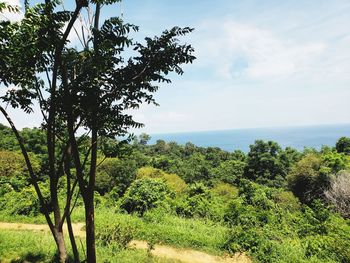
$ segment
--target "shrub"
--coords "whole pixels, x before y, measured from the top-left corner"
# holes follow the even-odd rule
[[[259,262],[280,262],[281,259],[277,244],[275,244],[279,242],[276,240],[274,240],[272,233],[266,229],[262,228],[251,228],[247,229],[237,228],[233,229],[229,238],[226,242],[224,246],[226,249],[232,253],[239,252],[248,252],[254,255],[254,258]]]
[[[7,151],[0,151],[0,176],[3,177],[8,177],[22,175],[26,173],[26,165],[23,156],[19,153]]]
[[[327,201],[332,204],[335,210],[340,213],[343,217],[348,218],[350,218],[350,173],[348,172],[343,172],[331,179],[331,184],[329,189],[325,191],[325,196]]]
[[[26,164],[23,157],[20,153],[16,152],[4,151],[0,151],[0,188],[2,188],[2,185],[7,185],[6,188],[9,187],[17,191],[18,191],[24,187],[29,185],[29,179],[28,181],[29,176]],[[40,170],[40,164],[39,160],[35,155],[31,153],[30,156],[34,172],[38,174]],[[4,189],[0,191],[0,192],[4,192]]]
[[[164,182],[165,181],[158,179],[145,178],[134,181],[128,189],[125,195],[121,201],[120,207],[125,210],[129,213],[136,213],[142,216],[148,210],[159,206],[166,203],[167,199],[171,196],[171,192],[168,187]]]
[[[182,216],[189,217],[194,217],[207,218],[219,221],[223,218],[225,204],[222,199],[212,195],[211,191],[205,186],[201,183],[197,183],[190,186],[187,195],[179,199],[176,205],[176,210],[177,214]]]
[[[293,193],[289,191],[282,191],[278,193],[273,197],[274,201],[277,205],[279,207],[283,210],[286,210],[292,212],[296,212],[300,210],[301,206],[300,202],[297,197],[295,197]]]
[[[112,225],[105,226],[102,228],[98,228],[96,232],[96,239],[98,243],[102,246],[107,246],[111,248],[112,250],[117,251],[124,249],[126,249],[131,240],[133,239],[135,230],[130,226],[121,224],[122,223],[116,223]]]
[[[277,193],[277,189],[271,188],[254,183],[248,180],[242,180],[241,183],[241,187],[239,191],[239,195],[244,199],[245,204],[252,205],[256,206],[262,209],[269,209],[273,207],[274,207],[274,202],[273,204],[272,197]]]
[[[41,211],[40,203],[38,199],[37,195],[33,187],[27,187],[18,192],[13,191],[6,193],[0,200],[0,210],[5,210],[7,214],[14,215],[19,215],[34,216],[38,215]],[[44,185],[40,184],[41,189],[44,196],[48,205],[49,205],[49,192],[48,188]]]

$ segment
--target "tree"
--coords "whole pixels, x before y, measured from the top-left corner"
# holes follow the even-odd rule
[[[96,189],[102,196],[113,189],[117,192],[119,196],[123,195],[126,190],[135,179],[136,169],[136,165],[135,161],[131,160],[123,160],[116,158],[108,158],[97,168],[96,181]]]
[[[336,149],[338,153],[344,153],[348,155],[350,155],[350,138],[348,137],[342,137],[337,141],[336,145]]]
[[[238,160],[226,160],[228,161],[221,162],[219,166],[212,169],[212,173],[214,174],[215,179],[231,184],[238,185],[240,181],[243,177],[245,168],[246,167],[246,163]]]
[[[0,21],[0,81],[7,86],[14,85],[18,88],[8,90],[1,100],[15,108],[21,108],[26,114],[33,111],[33,103],[37,103],[43,116],[43,127],[46,134],[46,143],[48,155],[48,175],[50,183],[50,195],[55,220],[51,219],[39,186],[37,174],[33,171],[30,159],[22,138],[4,107],[0,109],[8,121],[20,145],[33,184],[59,252],[60,261],[65,262],[68,258],[62,229],[63,223],[67,219],[69,234],[73,249],[75,261],[79,262],[79,257],[70,223],[71,199],[78,186],[83,199],[85,210],[87,262],[96,262],[94,220],[94,195],[99,137],[104,136],[109,137],[124,136],[130,128],[138,128],[143,125],[135,121],[129,113],[131,109],[137,109],[143,103],[156,103],[152,94],[158,90],[157,83],[169,83],[168,73],[184,74],[180,64],[191,63],[194,59],[192,45],[181,45],[176,38],[190,33],[193,29],[175,27],[162,33],[160,37],[146,38],[144,44],[131,41],[129,35],[130,31],[138,31],[138,26],[125,23],[118,17],[113,17],[101,22],[100,16],[102,6],[113,4],[119,0],[77,0],[73,11],[69,11],[60,9],[58,0],[47,0],[31,7],[25,2],[24,18],[19,22]],[[74,30],[75,23],[83,14],[84,9],[95,10],[92,23],[87,26],[88,30],[80,29],[81,47],[70,48],[68,37]],[[65,206],[62,212],[59,205],[57,191],[58,183],[63,176],[67,176],[67,196]],[[85,138],[89,138],[89,147],[80,147],[81,141],[76,131],[83,129],[87,131]],[[0,12],[7,8],[14,11],[18,10],[1,3]],[[134,56],[129,58],[124,55],[126,50],[133,50]]]
[[[245,176],[250,179],[264,184],[272,185],[276,184],[280,186],[283,182],[287,174],[289,168],[286,164],[285,158],[282,158],[283,154],[283,151],[279,145],[275,142],[271,141],[265,142],[261,140],[256,140],[254,145],[250,145],[250,149],[247,160],[247,165],[245,171]]]
[[[142,145],[146,145],[149,141],[151,138],[151,136],[145,133],[141,133],[139,136],[139,143]]]

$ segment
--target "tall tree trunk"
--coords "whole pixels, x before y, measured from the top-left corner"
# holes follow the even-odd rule
[[[91,144],[91,154],[89,175],[89,179],[84,200],[85,207],[86,229],[86,237],[87,259],[87,263],[96,263],[95,233],[94,208],[94,194],[96,174],[97,156],[97,148],[98,128],[97,122],[98,122],[95,108],[98,104],[98,96],[96,93],[94,105],[92,105],[92,113]],[[99,24],[101,5],[97,1],[94,22],[94,32],[95,36],[94,41],[94,50],[97,57],[98,57],[98,37]]]
[[[92,192],[87,195],[84,202],[85,206],[86,229],[86,242],[87,258],[87,262],[90,263],[95,263],[96,261],[95,237],[95,231],[94,210],[94,193]]]
[[[86,226],[86,237],[87,255],[87,259],[89,263],[96,263],[95,235],[95,231],[94,212],[94,199],[95,177],[96,173],[97,155],[97,137],[98,137],[96,125],[96,118],[94,118],[93,123],[94,127],[92,128],[91,143],[91,160],[89,174],[89,180],[84,202],[85,206]]]

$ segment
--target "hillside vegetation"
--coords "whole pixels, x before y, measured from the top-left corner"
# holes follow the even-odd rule
[[[129,249],[127,245],[133,238],[148,241],[149,250],[159,243],[180,247],[192,248],[218,255],[227,253],[246,252],[255,262],[350,262],[349,187],[350,183],[350,138],[341,138],[334,147],[324,147],[320,150],[306,149],[302,152],[289,148],[282,149],[276,142],[256,140],[247,154],[240,151],[227,152],[215,147],[202,148],[189,143],[182,145],[172,142],[158,141],[153,145],[146,145],[150,137],[143,134],[128,143],[121,143],[108,139],[100,143],[96,182],[96,206],[97,250],[102,262],[170,262],[152,257],[147,252]],[[38,200],[27,173],[26,167],[15,139],[7,127],[0,125],[0,222],[45,223]],[[54,242],[42,233],[8,230],[0,230],[0,261],[31,262],[30,258],[37,258],[37,262],[54,262],[55,250]],[[39,178],[45,199],[50,203],[49,187],[47,175],[48,166],[45,145],[45,136],[40,129],[23,129],[21,133]],[[84,222],[84,212],[81,196],[77,194],[74,198],[72,222]],[[60,195],[65,196],[66,186],[63,177],[59,189]],[[106,154],[117,145],[119,155]],[[80,243],[78,249],[84,249]]]

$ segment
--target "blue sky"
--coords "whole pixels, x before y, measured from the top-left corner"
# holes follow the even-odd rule
[[[147,125],[142,131],[152,133],[229,129],[271,126],[286,126],[334,123],[350,123],[350,15],[350,2],[338,0],[281,1],[255,0],[225,1],[194,0],[188,1],[125,0],[120,4],[105,9],[105,15],[110,16],[123,14],[124,20],[140,26],[140,31],[136,36],[137,40],[147,36],[154,36],[175,25],[195,27],[195,32],[183,40],[195,47],[197,59],[192,65],[184,66],[185,73],[182,77],[172,76],[173,84],[163,85],[155,97],[161,107],[145,106],[134,113],[136,119]],[[30,117],[11,111],[19,127],[38,125],[39,117],[34,115]]]

